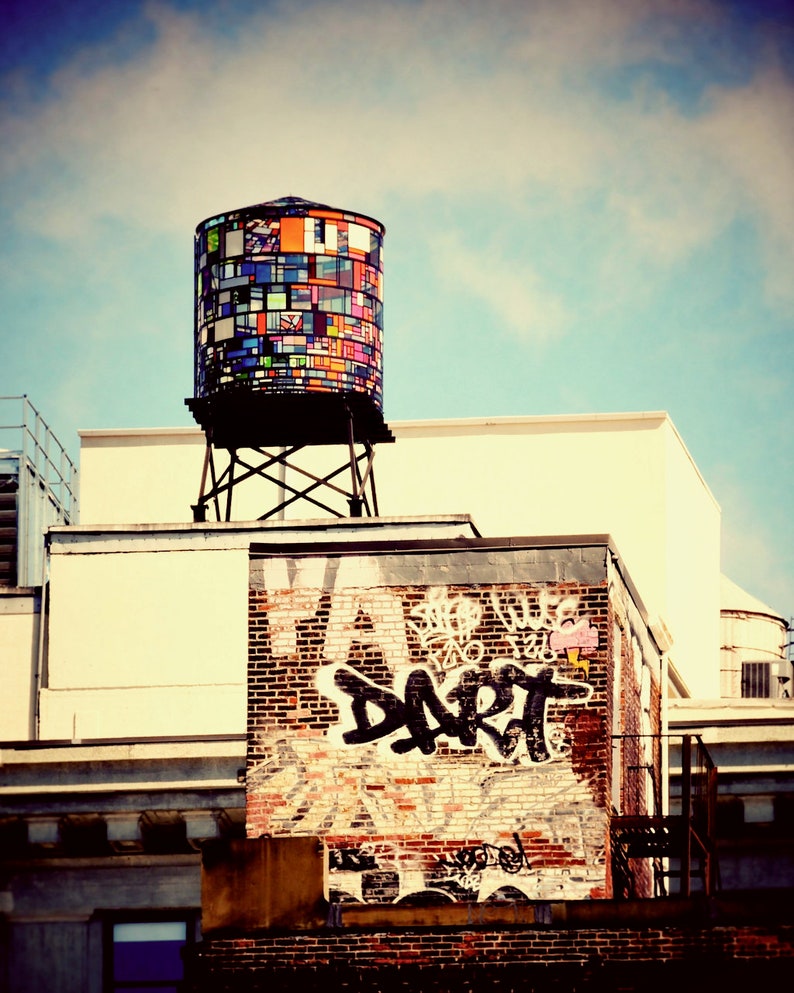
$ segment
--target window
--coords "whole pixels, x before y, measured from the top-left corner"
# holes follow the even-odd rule
[[[742,662],[741,694],[742,698],[770,698],[770,662]]]
[[[332,287],[320,286],[318,293],[318,306],[319,310],[339,314],[350,313],[351,294],[337,287]]]
[[[336,282],[338,271],[338,262],[337,258],[323,255],[318,255],[313,258],[314,268],[313,277],[317,279]]]
[[[106,951],[106,993],[178,993],[184,978],[183,949],[192,938],[192,920],[184,918],[164,920],[110,921],[108,925]]]

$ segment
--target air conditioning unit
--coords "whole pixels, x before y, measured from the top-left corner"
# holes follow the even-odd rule
[[[772,661],[742,661],[741,689],[741,697],[746,698],[790,698],[794,692],[791,663],[783,659]]]

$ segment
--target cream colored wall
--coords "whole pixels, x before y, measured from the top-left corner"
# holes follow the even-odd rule
[[[720,510],[673,425],[669,421],[665,428],[665,514],[667,594],[666,614],[678,630],[688,632],[685,643],[679,637],[670,650],[671,660],[685,680],[693,697],[705,698],[718,697],[720,693]]]
[[[202,550],[201,537],[188,543],[142,536],[114,547],[87,539],[73,545],[54,544],[50,567],[49,645],[45,686],[41,698],[41,738],[62,738],[239,733],[245,728],[245,677],[247,654],[248,547]]]
[[[719,510],[666,413],[648,413],[398,422],[390,425],[398,441],[376,447],[375,469],[380,513],[387,516],[468,513],[483,536],[610,534],[652,618],[658,618],[675,639],[671,654],[681,675],[701,696],[719,692]],[[82,524],[185,522],[191,520],[190,504],[196,503],[205,448],[203,435],[196,429],[81,433]],[[275,489],[269,484],[248,482],[235,491],[234,520],[253,519],[275,504]],[[310,468],[324,471],[347,458],[344,450],[325,447],[303,453]],[[298,504],[288,510],[289,518],[322,517],[322,511]]]
[[[40,605],[38,596],[32,595],[8,594],[0,590],[0,702],[0,741],[26,740],[30,737],[33,718],[32,703],[32,689],[37,657]]]
[[[382,516],[472,513],[484,534],[602,533],[607,519],[625,533],[647,529],[648,513],[659,523],[663,498],[653,486],[663,471],[662,427],[667,421],[666,414],[648,414],[470,419],[447,421],[400,422],[390,425],[397,442],[376,447],[375,471]],[[81,524],[172,523],[192,521],[191,506],[197,500],[205,449],[204,436],[196,428],[81,432]],[[235,492],[233,520],[253,519],[269,508],[276,487],[249,481]],[[310,468],[325,470],[346,461],[344,448],[324,446],[302,453]],[[291,519],[324,516],[319,510],[297,504],[287,511]],[[219,472],[225,463],[222,452],[217,458]]]
[[[171,523],[185,524],[193,521],[192,507],[198,500],[206,452],[205,436],[198,428],[123,430],[89,430],[80,432],[80,460],[81,482],[80,519],[81,524],[103,525]],[[234,491],[232,520],[254,520],[277,503],[277,490],[274,485],[254,477]],[[226,452],[215,453],[216,471],[219,477],[225,471],[227,460]],[[337,448],[323,449],[323,455],[339,465]],[[252,453],[241,453],[260,464],[263,460]],[[224,495],[221,499],[221,519],[225,519]],[[210,488],[211,476],[208,469],[205,492]],[[214,509],[210,508],[209,517],[215,521]],[[306,518],[305,511],[294,516]],[[348,458],[346,448],[341,458]],[[322,516],[317,510],[312,516]]]
[[[119,430],[110,431],[94,430],[80,432],[80,523],[103,525],[139,523],[183,523],[192,521],[191,505],[197,502],[206,445],[203,434],[196,428],[179,429]]]
[[[43,740],[60,740],[81,741],[98,738],[193,737],[243,734],[245,727],[245,688],[243,683],[221,685],[177,686],[81,689],[62,691],[48,689],[41,692],[39,737]]]
[[[380,505],[397,514],[416,513],[419,506],[430,512],[445,507],[468,511],[484,536],[611,534],[642,594],[657,600],[665,587],[657,566],[664,553],[663,430],[665,415],[499,419],[487,422],[434,422],[394,425],[397,443],[377,449],[377,479]]]

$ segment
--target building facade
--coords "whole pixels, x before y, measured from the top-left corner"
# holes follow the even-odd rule
[[[43,581],[0,588],[2,778],[0,782],[0,940],[3,988],[13,993],[39,988],[110,993],[144,981],[171,990],[188,981],[183,961],[196,964],[195,984],[237,976],[255,915],[231,938],[229,913],[202,899],[202,853],[216,853],[219,872],[238,845],[320,845],[319,903],[308,917],[318,954],[306,964],[318,969],[340,921],[363,928],[372,966],[390,944],[404,967],[412,958],[400,927],[458,928],[448,964],[492,960],[517,925],[526,931],[519,944],[599,903],[608,912],[615,898],[658,896],[662,867],[654,854],[614,859],[614,817],[665,815],[668,774],[659,732],[688,731],[719,744],[681,703],[663,702],[670,681],[705,700],[719,693],[719,511],[666,414],[392,425],[397,441],[377,453],[383,517],[312,520],[296,508],[276,520],[256,520],[275,497],[257,482],[241,494],[235,521],[192,522],[205,444],[195,429],[82,433],[81,517],[49,527],[39,547]],[[269,976],[282,947],[300,955],[294,912],[259,945],[260,969],[243,968],[243,975]],[[757,761],[753,805],[737,785],[746,820],[784,808]],[[575,964],[584,936],[560,937],[562,973]],[[464,926],[471,915],[499,926],[487,937]],[[778,887],[783,877],[769,866],[757,879]],[[777,750],[778,782],[788,776],[789,757]],[[773,703],[787,717],[788,699]]]
[[[346,547],[332,542],[284,551],[276,544],[252,546],[248,723],[247,828],[250,838],[318,835],[329,849],[333,901],[375,902],[516,900],[595,899],[612,896],[609,831],[612,810],[652,813],[662,769],[651,745],[660,732],[661,656],[638,605],[615,564],[618,557],[605,538],[574,543],[472,539],[400,542],[383,538]],[[636,895],[653,895],[647,874]]]

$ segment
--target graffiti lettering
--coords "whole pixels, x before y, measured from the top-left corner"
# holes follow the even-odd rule
[[[273,591],[269,595],[270,636],[271,650],[274,656],[290,656],[297,654],[297,624],[302,618],[313,616],[317,608],[321,594],[319,590]]]
[[[533,610],[525,593],[508,595],[495,591],[490,591],[490,599],[493,610],[502,623],[507,633],[506,637],[512,648],[514,660],[523,658],[550,663],[556,659],[557,654],[548,643],[550,633],[559,628],[566,620],[577,612],[579,604],[578,598],[574,596],[557,596],[542,588],[538,595],[538,607]]]
[[[472,639],[482,617],[482,608],[474,600],[464,597],[449,597],[444,589],[431,588],[424,603],[417,606],[411,616],[418,620],[407,620],[407,626],[416,633],[422,647],[426,649],[431,659],[443,670],[448,670],[458,664],[477,664],[481,659],[485,650],[482,641]]]
[[[444,867],[465,873],[480,872],[490,866],[497,866],[504,871],[512,874],[517,873],[524,868],[530,871],[531,865],[527,857],[518,833],[513,833],[516,848],[508,845],[498,846],[486,843],[461,849],[449,860],[440,860],[439,864]]]
[[[345,732],[342,736],[345,744],[366,744],[380,739],[401,728],[405,722],[405,707],[397,695],[367,679],[354,670],[344,666],[332,666],[320,671],[318,683],[324,673],[333,671],[333,686],[325,687],[326,695],[333,697],[339,696],[334,691],[334,686],[350,697],[350,711],[355,724],[354,728]],[[373,707],[384,716],[376,723],[371,722]]]
[[[341,741],[347,745],[365,744],[389,738],[391,751],[402,755],[416,749],[428,756],[436,751],[436,739],[443,736],[466,748],[474,748],[479,741],[496,761],[544,763],[552,757],[546,737],[546,712],[549,699],[564,699],[579,702],[588,700],[593,690],[589,685],[557,677],[552,667],[542,668],[535,675],[510,662],[493,667],[493,671],[464,667],[449,676],[440,691],[428,669],[417,667],[406,676],[401,693],[397,684],[390,690],[376,684],[346,665],[326,666],[318,675],[318,688],[336,701],[348,719],[342,726]],[[402,730],[409,732],[406,738],[396,736]]]
[[[406,664],[408,653],[401,600],[392,591],[378,589],[345,591],[331,595],[328,619],[326,620],[322,655],[330,662],[347,660],[352,644],[363,641],[378,648],[382,653],[385,662],[395,671]],[[268,593],[270,644],[274,656],[290,656],[298,653],[297,632],[299,623],[311,618],[316,618],[322,596],[321,589],[308,589],[294,590],[273,590]],[[356,623],[361,615],[370,620],[366,635]]]
[[[362,872],[377,868],[377,861],[374,855],[365,847],[352,849],[331,849],[328,854],[329,860],[329,867],[331,871],[341,871]]]
[[[358,617],[361,612],[370,619],[372,630],[365,640],[377,646],[382,650],[384,660],[394,671],[404,665],[408,657],[401,600],[393,592],[382,590],[355,590],[335,593],[332,597],[322,656],[331,662],[346,661],[352,644],[362,640],[362,632],[355,626]]]

